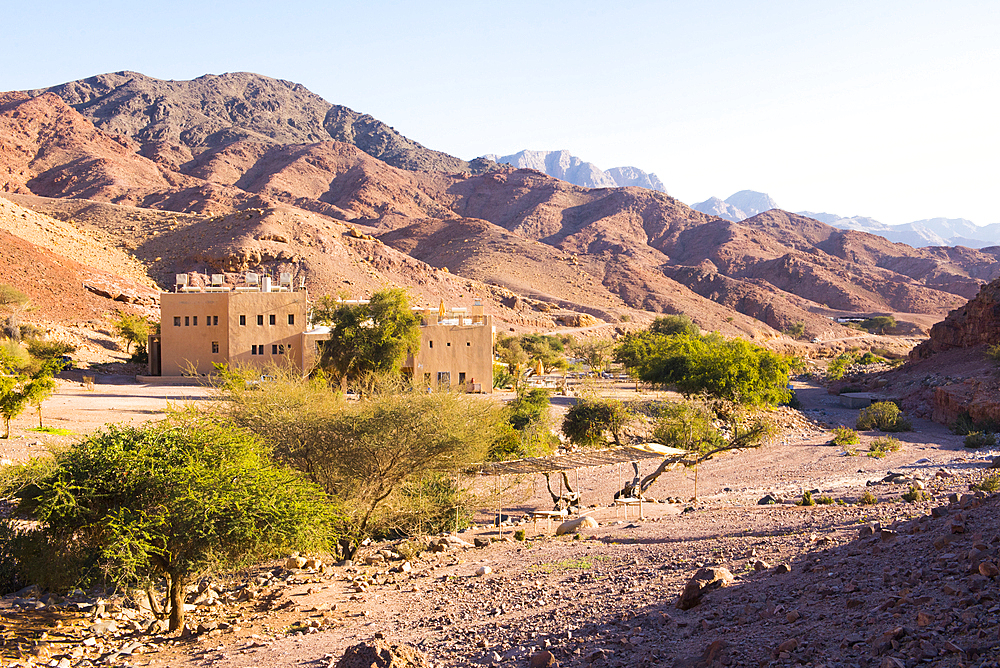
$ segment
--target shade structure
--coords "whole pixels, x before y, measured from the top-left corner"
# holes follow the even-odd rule
[[[473,464],[465,470],[468,475],[499,475],[541,473],[563,471],[602,466],[648,459],[674,459],[679,461],[691,453],[684,450],[655,443],[647,443],[608,448],[599,450],[586,450],[554,455],[501,462],[488,462]]]

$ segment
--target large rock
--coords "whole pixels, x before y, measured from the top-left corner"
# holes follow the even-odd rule
[[[910,359],[924,359],[935,353],[954,348],[967,348],[984,344],[990,345],[1000,343],[1000,278],[982,287],[977,296],[961,307],[950,312],[945,319],[931,327],[930,338],[913,349],[910,353]]]
[[[584,529],[591,529],[598,528],[599,524],[595,519],[589,516],[584,516],[576,519],[566,521],[560,524],[556,531],[556,535],[561,535],[578,532]]]
[[[430,664],[425,655],[415,648],[408,645],[390,644],[383,638],[377,637],[370,641],[357,644],[348,648],[337,663],[335,668],[430,668]]]
[[[676,604],[679,609],[686,610],[696,606],[700,603],[704,595],[713,590],[729,585],[734,581],[734,577],[730,571],[724,567],[706,567],[698,570],[687,584]]]

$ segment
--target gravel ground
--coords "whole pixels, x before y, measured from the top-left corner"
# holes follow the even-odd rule
[[[609,502],[619,480],[614,466],[580,473],[583,502],[600,526],[576,536],[553,536],[544,522],[522,524],[527,541],[499,540],[496,527],[480,526],[456,536],[463,541],[494,539],[487,548],[458,547],[413,558],[407,573],[400,561],[292,572],[279,562],[219,583],[218,603],[199,607],[189,618],[194,632],[182,638],[133,634],[128,630],[142,614],[111,603],[103,610],[122,630],[97,637],[90,628],[98,608],[65,614],[65,602],[29,613],[6,598],[5,656],[18,644],[22,655],[65,668],[113,662],[147,666],[328,666],[350,645],[382,633],[388,640],[418,645],[436,666],[525,665],[533,653],[546,648],[562,666],[881,666],[995,666],[1000,652],[1000,593],[997,582],[1000,541],[1000,496],[970,493],[970,485],[989,475],[988,452],[963,450],[960,439],[934,423],[915,420],[915,431],[897,435],[905,447],[881,460],[863,456],[874,434],[865,434],[855,457],[830,444],[825,425],[852,424],[858,412],[842,409],[823,389],[800,385],[803,412],[786,412],[786,436],[766,448],[707,461],[699,471],[699,500],[692,501],[692,471],[667,471],[650,491],[654,497],[684,502],[645,504],[643,519],[623,517]],[[675,603],[694,573],[709,567],[728,569],[733,582],[705,595],[700,604],[683,611]],[[550,505],[544,485],[530,478],[508,484],[503,510],[513,515]],[[795,506],[791,501],[814,488],[844,504]],[[64,614],[46,640],[38,637],[38,616]],[[909,504],[899,497],[919,479],[930,498]],[[867,490],[880,500],[869,506],[854,503]],[[765,493],[785,503],[756,505]],[[881,482],[891,472],[899,474],[894,483]],[[386,546],[371,546],[365,557]]]

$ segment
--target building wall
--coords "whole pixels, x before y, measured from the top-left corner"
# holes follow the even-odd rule
[[[232,363],[263,368],[276,364],[289,364],[302,369],[302,335],[306,322],[306,292],[296,292],[198,292],[161,294],[161,374],[165,376],[179,376],[190,370],[202,374],[214,372],[213,363]],[[218,353],[213,351],[213,344],[217,344]],[[244,316],[244,324],[240,325],[240,316]],[[287,323],[290,314],[294,323]],[[264,324],[258,324],[258,315]]]
[[[492,393],[492,361],[493,335],[492,316],[484,316],[481,324],[448,325],[440,324],[428,324],[421,327],[421,346],[419,352],[408,361],[406,366],[412,370],[414,382],[418,384],[429,381],[430,388],[443,389],[444,382],[450,383],[450,389],[464,389],[459,386],[475,382],[481,384],[483,392]],[[439,374],[449,374],[445,378]]]

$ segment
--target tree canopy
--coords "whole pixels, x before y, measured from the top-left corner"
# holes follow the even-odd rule
[[[648,332],[628,334],[616,349],[615,356],[633,375],[644,381],[667,387],[671,387],[688,396],[704,393],[711,397],[749,404],[773,404],[789,400],[787,387],[791,362],[788,358],[738,338],[727,340],[716,334],[693,336],[687,334],[665,335]]]
[[[121,313],[113,323],[113,330],[116,336],[125,341],[126,345],[126,354],[130,353],[133,345],[144,350],[146,346],[149,334],[153,331],[153,325],[144,317],[133,314],[125,313]]]
[[[336,525],[344,558],[352,558],[360,542],[368,537],[404,528],[399,526],[400,511],[408,502],[403,490],[419,488],[423,483],[441,475],[453,475],[467,464],[485,459],[489,445],[495,441],[501,420],[501,407],[469,394],[419,392],[384,379],[385,385],[376,384],[360,401],[349,401],[329,391],[321,381],[296,379],[276,372],[275,379],[257,386],[248,386],[238,370],[225,370],[220,406],[229,420],[259,435],[273,446],[276,459],[299,470],[328,493],[341,510]],[[407,512],[411,520],[419,522],[421,518]]]
[[[605,434],[609,432],[615,445],[621,445],[621,431],[630,418],[630,413],[619,400],[593,398],[591,399],[582,399],[569,409],[562,422],[561,431],[573,443],[587,447],[594,447],[606,444]]]
[[[371,373],[397,373],[410,352],[418,352],[420,343],[419,317],[411,310],[405,290],[394,288],[373,293],[368,304],[347,304],[328,296],[322,297],[312,311],[313,323],[331,326],[330,339],[321,344],[320,368],[328,373],[346,389],[347,382]]]
[[[17,514],[38,521],[37,535],[44,540],[41,562],[28,566],[43,571],[35,577],[58,577],[59,572],[75,578],[74,585],[84,585],[104,574],[124,586],[146,586],[154,611],[160,611],[149,585],[160,576],[168,581],[168,596],[161,617],[169,617],[171,631],[182,626],[184,613],[184,585],[198,575],[216,569],[231,569],[290,549],[303,550],[326,547],[329,507],[321,491],[289,470],[272,464],[264,447],[254,436],[199,413],[180,413],[165,421],[136,427],[112,425],[55,455],[54,464],[22,492]]]

